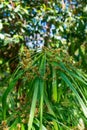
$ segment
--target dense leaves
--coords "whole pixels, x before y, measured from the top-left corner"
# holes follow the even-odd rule
[[[67,130],[82,129],[87,128],[87,66],[87,16],[87,10],[86,1],[76,0],[54,0],[56,1],[48,0],[38,0],[34,1],[28,0],[1,0],[0,3],[0,123],[1,121],[0,129],[4,129],[15,130],[13,129],[30,130]]]

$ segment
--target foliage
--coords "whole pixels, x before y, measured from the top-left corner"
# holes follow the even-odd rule
[[[87,14],[87,10],[86,1],[68,1],[70,0],[62,1],[58,1],[53,2],[52,0],[33,1],[15,0],[1,0],[0,5],[0,65],[1,63],[0,72],[0,86],[1,90],[0,95],[0,120],[1,122],[0,129],[4,129],[6,128],[10,130],[18,129],[25,130],[39,130],[60,130],[81,129],[78,127],[82,126],[82,128],[87,127],[87,67],[86,69],[87,63],[87,41],[87,20],[86,16]]]

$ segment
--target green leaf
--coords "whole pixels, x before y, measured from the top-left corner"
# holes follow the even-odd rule
[[[7,102],[6,103],[9,94],[15,86],[15,85],[18,80],[24,73],[23,71],[19,71],[19,69],[16,72],[15,74],[18,74],[16,77],[13,76],[10,82],[9,85],[5,91],[2,97],[2,107],[3,107],[3,113],[2,112],[3,120],[5,120],[6,119],[6,111],[7,111]],[[19,73],[19,74],[18,73]]]
[[[28,126],[28,130],[31,130],[32,128],[34,115],[36,104],[38,92],[39,83],[39,79],[36,79],[34,85],[35,88],[34,91],[32,102],[30,113],[29,117]]]
[[[40,130],[42,130],[42,125],[43,111],[43,107],[44,93],[44,86],[45,88],[44,84],[45,86],[45,81],[42,79],[40,79]],[[45,74],[46,68],[46,56],[44,56],[46,55],[42,56],[40,67],[40,71],[39,69],[41,76],[42,78]]]
[[[56,102],[57,102],[58,92],[57,86],[58,88],[57,82],[57,78],[56,71],[53,67],[53,73],[52,80],[53,78],[52,85],[52,99]]]
[[[0,31],[3,27],[3,25],[0,21]]]
[[[1,34],[0,32],[0,39],[4,40],[3,39],[5,38],[4,34]]]
[[[17,125],[19,122],[18,117],[13,123],[9,129],[10,130],[15,130]]]
[[[68,78],[65,74],[61,72],[60,75],[61,77],[70,88],[73,92],[78,100],[79,104],[80,104],[84,114],[87,119],[87,108],[82,99],[75,88],[72,84]]]
[[[48,108],[49,112],[52,116],[56,117],[55,113],[54,113],[52,104],[51,104],[46,95],[45,94],[45,98],[44,96],[46,104]]]

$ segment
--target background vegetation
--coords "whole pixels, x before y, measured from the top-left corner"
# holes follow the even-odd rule
[[[0,124],[0,129],[3,130],[53,130],[84,130],[87,126],[87,64],[87,5],[87,0],[54,0],[56,1],[48,0],[9,0],[0,0]]]

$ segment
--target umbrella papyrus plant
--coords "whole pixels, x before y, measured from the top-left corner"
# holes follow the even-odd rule
[[[80,117],[81,115],[86,121],[87,115],[87,97],[86,93],[87,81],[86,77],[87,77],[84,73],[77,69],[77,68],[73,60],[70,60],[71,57],[65,52],[61,49],[49,49],[44,47],[41,52],[26,50],[26,57],[24,51],[21,55],[21,68],[18,69],[13,76],[8,87],[5,92],[2,99],[3,109],[3,119],[6,120],[8,116],[7,111],[11,117],[12,116],[16,115],[16,123],[17,125],[19,121],[22,126],[21,127],[24,125],[29,130],[34,129],[36,128],[41,130],[54,129],[69,129],[77,124]],[[8,107],[7,106],[9,98],[13,97],[9,97],[14,89],[15,88],[15,84],[20,78],[22,83],[23,82],[19,87],[17,96],[17,99],[21,97],[24,93],[24,103],[22,107],[22,103],[17,101],[17,103],[15,107],[12,106],[12,102],[10,102],[10,108]],[[23,123],[23,117],[21,116],[23,112],[26,118],[26,123]],[[12,111],[8,112],[13,107],[14,110],[17,109],[17,113]],[[20,120],[17,114],[19,112],[20,118]],[[22,109],[20,113],[20,111],[17,107]],[[75,123],[74,119],[77,118]],[[13,120],[13,124],[15,123]],[[11,120],[10,118],[9,123]]]

